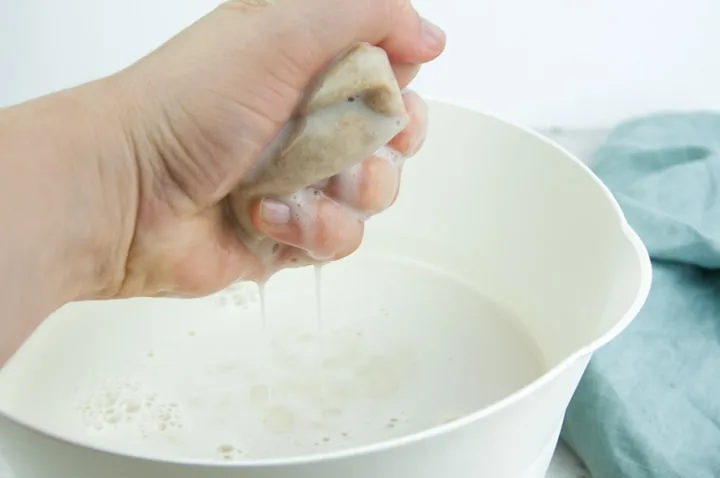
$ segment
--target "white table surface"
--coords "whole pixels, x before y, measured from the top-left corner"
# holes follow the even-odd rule
[[[545,135],[557,142],[585,162],[589,162],[592,153],[603,140],[606,133],[600,130],[569,130],[555,129],[550,131],[540,131]],[[546,478],[591,478],[590,474],[577,457],[562,441],[558,446]],[[0,457],[0,478],[23,478],[11,476],[4,466]]]

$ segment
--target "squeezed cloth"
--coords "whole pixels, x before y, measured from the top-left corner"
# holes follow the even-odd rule
[[[693,114],[665,114],[633,120],[618,126],[595,154],[593,169],[614,194],[631,225],[648,248],[653,264],[653,281],[648,301],[635,320],[625,331],[593,357],[569,406],[561,435],[586,464],[593,478],[720,478],[720,114],[697,113]]]

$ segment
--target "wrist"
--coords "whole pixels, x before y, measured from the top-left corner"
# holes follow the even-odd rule
[[[9,265],[16,261],[32,266],[16,279],[18,286],[39,291],[38,299],[48,313],[69,301],[112,297],[122,281],[124,258],[131,240],[137,200],[137,177],[131,142],[124,123],[122,89],[110,78],[50,95],[0,112],[0,149],[5,157],[0,192],[16,206],[0,213],[0,230],[14,230],[8,247],[3,252],[3,262]]]

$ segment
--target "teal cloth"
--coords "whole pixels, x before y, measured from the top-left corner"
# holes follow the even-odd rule
[[[630,121],[616,128],[595,155],[594,170],[615,195],[629,222],[646,244],[653,262],[653,281],[648,301],[634,322],[618,337],[594,356],[569,406],[562,436],[587,465],[593,478],[720,478],[720,269],[720,115],[699,113],[659,115]]]

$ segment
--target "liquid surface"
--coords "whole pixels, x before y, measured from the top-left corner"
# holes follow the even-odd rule
[[[546,370],[537,347],[516,319],[471,288],[419,263],[391,256],[362,254],[322,268],[321,297],[315,289],[316,271],[311,268],[291,270],[275,276],[264,287],[266,321],[262,320],[258,288],[253,284],[238,284],[210,298],[194,300],[136,300],[68,305],[48,320],[0,373],[0,409],[38,427],[70,439],[125,453],[165,459],[204,459],[230,461],[315,454],[375,443],[425,430],[479,410],[528,384]],[[321,299],[323,319],[319,324],[317,309]]]

